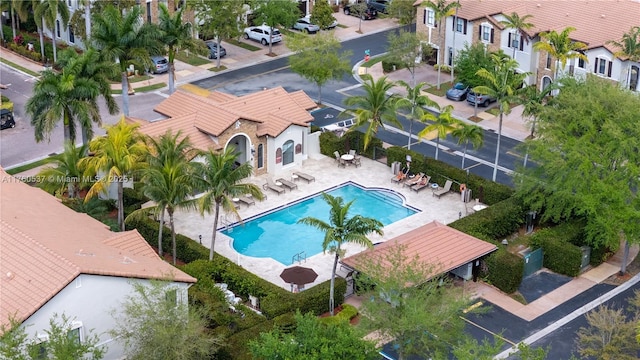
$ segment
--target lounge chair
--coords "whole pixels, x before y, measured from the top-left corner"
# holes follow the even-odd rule
[[[255,201],[252,196],[253,195],[248,194],[244,196],[239,196],[238,198],[240,202],[244,203],[247,207],[251,205],[255,205]]]
[[[445,184],[444,188],[436,190],[433,191],[433,195],[438,197],[439,198],[443,195],[444,195],[451,191],[452,182],[451,180],[447,180]]]
[[[289,189],[290,190],[297,189],[297,184],[295,184],[295,183],[282,178],[279,178],[275,181],[281,183],[284,187]]]
[[[410,187],[419,183],[421,179],[424,175],[424,173],[419,173],[419,174],[413,177],[408,179],[403,182],[403,187],[406,186],[410,186]]]
[[[308,184],[309,183],[312,181],[315,181],[315,177],[312,176],[308,174],[300,172],[294,172],[293,175],[295,175],[302,179],[306,180]]]
[[[427,175],[425,175],[420,181],[412,186],[411,185],[411,189],[417,192],[421,191],[421,190],[426,188],[429,187],[430,183],[429,182],[431,177]]]
[[[279,196],[280,194],[285,192],[285,189],[282,187],[275,184],[272,180],[273,179],[268,178],[266,183],[263,185],[263,189],[266,190],[271,190],[277,193],[278,193]]]

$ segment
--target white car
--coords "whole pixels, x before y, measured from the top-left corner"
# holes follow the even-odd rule
[[[257,26],[249,27],[244,29],[244,39],[251,39],[259,42],[265,45],[269,44],[270,39],[272,43],[276,43],[282,41],[282,36],[278,29],[274,28],[272,33],[270,37],[270,27],[265,25]]]

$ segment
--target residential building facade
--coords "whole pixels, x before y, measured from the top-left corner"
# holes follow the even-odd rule
[[[452,65],[455,61],[455,55],[467,45],[482,43],[488,51],[503,50],[505,54],[518,61],[518,72],[527,72],[531,74],[526,81],[529,85],[535,84],[541,89],[553,82],[556,72],[556,59],[551,58],[547,53],[534,50],[534,44],[542,40],[539,34],[553,30],[560,32],[568,26],[577,29],[570,33],[571,40],[585,43],[588,47],[584,53],[588,60],[570,59],[564,68],[557,69],[559,76],[569,75],[578,77],[590,74],[619,83],[622,87],[634,91],[640,91],[639,75],[640,71],[640,63],[613,55],[619,50],[608,41],[619,41],[623,34],[635,26],[640,26],[640,0],[622,0],[613,2],[597,1],[533,1],[529,0],[501,1],[459,0],[460,5],[455,14],[446,18],[439,32],[433,11],[420,2],[416,2],[418,10],[416,31],[424,34],[427,40],[436,51],[442,52],[445,65]],[[513,12],[522,17],[532,15],[527,20],[534,27],[523,32],[507,28],[500,22]]]

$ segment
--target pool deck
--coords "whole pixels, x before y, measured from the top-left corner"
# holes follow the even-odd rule
[[[244,219],[263,213],[349,181],[354,182],[365,187],[385,188],[397,191],[405,198],[407,204],[420,210],[420,212],[385,227],[383,236],[374,235],[370,237],[373,243],[385,241],[435,220],[447,224],[473,212],[471,208],[475,203],[463,203],[459,193],[453,191],[439,198],[433,196],[431,189],[424,189],[418,193],[403,185],[391,182],[392,175],[390,167],[382,163],[364,158],[360,167],[349,166],[345,168],[339,167],[332,158],[322,156],[318,158],[310,158],[304,161],[302,166],[293,167],[289,170],[275,175],[271,175],[274,179],[279,178],[291,179],[291,172],[300,171],[315,177],[315,181],[308,183],[303,179],[297,179],[298,188],[279,195],[272,191],[266,190],[267,199],[248,206],[239,202],[238,214]],[[250,257],[239,254],[231,247],[232,239],[218,231],[215,247],[215,251],[255,274],[286,289],[290,289],[290,285],[284,282],[279,276],[286,266],[273,259]],[[196,211],[175,211],[175,231],[198,241],[201,234],[203,246],[210,247],[213,225],[213,215],[200,216]],[[319,276],[314,283],[308,284],[307,288],[330,279],[334,258],[333,254],[320,254],[308,257],[298,265],[313,268]],[[365,249],[354,244],[346,244],[346,255],[350,256]],[[220,220],[219,228],[226,223],[233,223],[237,221],[232,215],[223,213]],[[260,187],[266,182],[267,175],[253,177],[248,180]],[[295,247],[296,234],[282,234]],[[338,274],[345,274],[338,265]]]

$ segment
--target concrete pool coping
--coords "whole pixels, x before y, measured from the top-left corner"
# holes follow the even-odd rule
[[[305,160],[302,167],[294,166],[280,173],[270,176],[290,178],[293,171],[301,171],[316,177],[315,181],[308,183],[302,180],[297,181],[298,188],[279,195],[266,189],[267,200],[256,201],[255,205],[240,205],[238,212],[243,219],[257,215],[346,182],[351,181],[368,188],[377,187],[395,190],[406,198],[406,204],[422,211],[385,227],[383,236],[374,235],[370,237],[373,243],[383,242],[435,220],[447,224],[473,212],[472,207],[476,203],[463,203],[459,193],[452,192],[439,198],[433,196],[431,191],[426,189],[418,193],[400,184],[391,182],[392,175],[390,167],[383,163],[363,158],[361,167],[347,166],[346,168],[338,167],[333,158],[323,156]],[[289,290],[291,286],[278,277],[287,266],[271,258],[258,258],[241,255],[232,248],[232,238],[218,232],[215,247],[215,251],[264,279]],[[201,234],[203,246],[210,247],[213,225],[213,215],[201,215],[196,211],[177,210],[175,214],[175,231],[198,241]],[[313,268],[319,276],[314,283],[308,284],[307,288],[321,283],[331,278],[334,254],[319,254],[309,257],[299,265]],[[344,246],[347,256],[363,251],[363,247],[351,244]],[[268,175],[249,178],[249,181],[262,188]],[[229,215],[223,213],[220,218],[227,223],[236,222]]]

